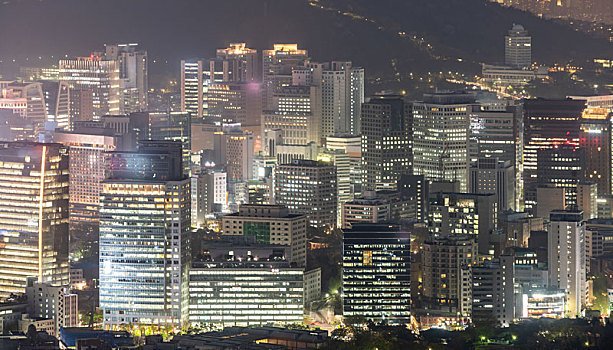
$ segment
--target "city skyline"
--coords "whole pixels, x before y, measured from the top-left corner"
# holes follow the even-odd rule
[[[360,0],[248,0],[167,2],[135,0],[128,3],[65,0],[25,1],[0,3],[0,348],[93,349],[133,348],[139,350],[221,348],[296,349],[300,348],[359,349],[527,347],[606,348],[613,336],[613,91],[613,34],[607,37],[606,16],[589,15],[598,3],[586,0],[579,25],[567,10],[578,7],[575,1],[519,12],[529,1],[474,1],[465,2],[381,0],[380,7]],[[3,31],[5,13],[14,13],[20,21],[45,9],[59,12],[58,19],[81,10],[84,16],[65,23],[48,24],[48,17],[30,27],[50,26],[47,35],[62,32],[55,45],[37,45],[27,32]],[[211,16],[192,34],[193,11],[205,9]],[[91,28],[76,29],[91,17],[99,33],[84,40]],[[470,27],[457,21],[458,13],[479,20]],[[34,49],[48,54],[27,58]],[[152,30],[147,23],[153,20],[161,24]],[[200,33],[216,25],[214,33]]]

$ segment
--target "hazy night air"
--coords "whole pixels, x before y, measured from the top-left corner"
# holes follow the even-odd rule
[[[0,0],[0,349],[177,350],[220,349],[333,349],[608,349],[613,339],[613,1],[603,0]]]

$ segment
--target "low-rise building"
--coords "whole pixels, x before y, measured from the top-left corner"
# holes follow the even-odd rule
[[[275,205],[241,205],[237,213],[227,215],[222,218],[222,225],[223,235],[227,237],[232,236],[242,236],[249,240],[262,244],[273,244],[291,246],[291,254],[287,257],[289,261],[295,263],[300,267],[306,266],[306,231],[307,225],[305,216],[298,214],[290,214],[287,207]]]
[[[304,268],[293,265],[288,261],[290,247],[277,245],[242,244],[225,241],[212,241],[203,246],[207,248],[196,256],[189,274],[189,322],[193,325],[199,325],[211,327],[254,326],[296,324],[303,323],[303,317],[305,273]]]

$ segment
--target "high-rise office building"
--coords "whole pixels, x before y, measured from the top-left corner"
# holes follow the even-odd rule
[[[525,206],[527,210],[532,211],[536,205],[536,187],[538,187],[538,167],[537,154],[539,150],[550,149],[557,145],[579,146],[581,116],[585,107],[585,100],[555,100],[535,99],[533,100],[525,100],[523,107],[524,115],[523,119],[524,123],[523,172],[523,178],[525,193]]]
[[[497,227],[498,222],[497,217],[498,212],[497,205],[496,196],[492,194],[454,193],[439,192],[437,193],[430,193],[430,200],[428,214],[428,225],[430,233],[436,237],[446,237],[455,234],[459,234],[468,235],[477,240],[480,254],[488,255],[493,255],[500,251],[503,247],[497,246],[492,241],[492,235]]]
[[[346,135],[342,136],[330,136],[326,138],[326,149],[332,151],[340,151],[349,156],[350,185],[351,185],[350,191],[354,196],[361,193],[362,175],[362,159],[361,136],[357,135]]]
[[[127,44],[105,44],[105,58],[111,60],[116,60],[119,68],[119,73],[121,93],[121,102],[124,113],[129,113],[147,110],[148,88],[149,90],[148,79],[148,59],[146,50],[140,50],[137,43],[131,43]]]
[[[606,196],[613,192],[613,174],[611,170],[611,163],[613,155],[611,143],[612,127],[612,115],[609,109],[603,108],[591,108],[587,107],[582,113],[579,137],[579,144],[585,151],[585,180],[596,183],[599,196]]]
[[[537,151],[537,165],[538,163],[537,175],[538,185],[541,187],[560,187],[565,189],[565,206],[568,208],[575,208],[577,204],[577,185],[585,180],[586,159],[585,158],[585,149],[571,145],[556,145],[551,148],[542,149]]]
[[[468,187],[469,143],[469,134],[470,120],[469,115],[472,110],[475,99],[470,93],[436,93],[424,95],[424,102],[413,102],[413,174],[424,175],[428,180],[443,181],[460,181],[461,191],[466,191]]]
[[[322,81],[321,85],[322,93],[322,126],[321,137],[346,134],[361,134],[361,106],[364,101],[364,68],[353,67],[351,62],[332,61],[330,69],[322,71]]]
[[[165,113],[151,112],[153,113],[149,113],[149,140],[172,141],[180,142],[182,146],[182,159],[184,170],[183,170],[186,177],[191,171],[191,119],[188,113],[175,112]]]
[[[274,93],[278,91],[283,87],[292,85],[292,69],[302,67],[309,59],[307,50],[298,49],[298,44],[274,44],[273,49],[263,50],[262,55],[262,104],[263,110],[270,110],[274,108],[273,97]]]
[[[214,135],[214,163],[225,168],[229,182],[239,182],[249,180],[253,178],[254,155],[254,137],[253,133],[243,131],[239,125],[224,125],[223,131],[219,132]]]
[[[217,49],[215,58],[227,61],[228,70],[232,72],[232,78],[224,81],[260,82],[261,72],[261,67],[259,64],[258,50],[247,48],[245,43],[230,43],[228,47],[223,49]]]
[[[232,85],[234,90],[241,89],[241,84],[236,85],[233,83],[243,83],[251,90],[259,84],[261,73],[259,68],[257,51],[246,47],[245,43],[231,43],[228,48],[217,50],[216,57],[207,60],[197,59],[181,60],[181,111],[189,114],[195,118],[203,118],[208,116],[209,90],[212,84],[224,83],[215,90],[229,90],[228,86]],[[231,113],[232,109],[228,107],[227,111]]]
[[[70,210],[70,228],[76,232],[90,232],[96,234],[99,221],[99,204],[102,181],[110,176],[110,165],[108,152],[116,150],[118,142],[109,129],[94,129],[88,132],[84,131],[56,131],[54,137],[55,141],[69,148],[69,158]]]
[[[305,215],[295,214],[290,214],[287,207],[276,205],[248,205],[244,204],[239,207],[239,212],[223,216],[222,221],[222,232],[225,237],[242,236],[249,241],[262,244],[273,244],[277,245],[290,246],[291,249],[287,257],[288,262],[293,263],[300,267],[306,267],[306,239],[307,221]]]
[[[93,55],[89,57],[80,57],[73,59],[63,59],[59,61],[59,81],[68,83],[71,89],[82,90],[91,90],[93,98],[93,117],[98,120],[101,116],[109,114],[116,115],[123,113],[123,107],[121,103],[122,95],[120,77],[120,68],[117,60],[109,60]]]
[[[70,91],[69,85],[65,82],[49,81],[42,81],[42,89],[44,96],[44,101],[46,109],[47,121],[52,121],[56,123],[58,129],[69,130],[71,128]]]
[[[307,86],[316,88],[321,94],[321,123],[318,123],[320,133],[322,138],[334,135],[360,134],[360,123],[361,105],[364,101],[364,70],[358,67],[354,67],[350,61],[334,61],[325,63],[305,62],[303,67],[294,67],[292,71],[292,86]]]
[[[475,164],[469,169],[469,192],[484,194],[493,192],[496,196],[498,210],[516,209],[516,185],[514,168],[509,161],[501,161],[497,158],[479,158]]]
[[[149,141],[148,148],[140,149],[144,156],[148,156],[155,171],[140,172],[129,167],[134,172],[113,172],[113,178],[104,181],[100,201],[100,306],[103,310],[105,328],[115,328],[130,324],[181,326],[188,318],[188,270],[190,258],[189,234],[190,226],[190,180],[184,177],[181,165],[181,145],[167,142]],[[175,164],[175,166],[159,169],[163,164]],[[173,161],[154,161],[170,157]],[[117,160],[121,160],[122,153],[117,153]]]
[[[548,271],[545,263],[539,263],[536,251],[526,248],[511,247],[506,249],[504,253],[500,256],[500,266],[502,269],[501,290],[504,296],[503,316],[501,320],[502,325],[506,326],[514,319],[518,319],[527,317],[524,311],[527,306],[528,302],[523,295],[540,293],[547,294],[546,290],[548,286]],[[541,312],[548,313],[549,305],[543,303]]]
[[[416,175],[402,174],[398,183],[398,191],[401,195],[403,197],[414,204],[412,213],[409,215],[419,223],[426,223],[428,218],[429,200],[429,192],[430,182],[422,175]]]
[[[568,316],[579,317],[586,303],[587,284],[586,279],[586,235],[585,230],[586,226],[583,220],[583,212],[577,211],[552,211],[550,218],[550,224],[548,236],[548,253],[549,287],[563,289],[567,294]]]
[[[69,95],[71,124],[74,122],[83,122],[90,121],[94,120],[94,108],[93,89],[69,89]]]
[[[531,37],[522,25],[514,24],[512,28],[505,37],[505,64],[509,66],[520,68],[525,68],[531,66],[532,62],[532,42]]]
[[[473,106],[473,110],[470,114],[470,162],[476,162],[478,158],[496,157],[503,161],[509,161],[515,168],[517,173],[521,159],[521,149],[524,145],[520,142],[523,138],[520,116],[517,115],[518,106],[505,107],[503,110],[494,110],[488,109],[482,104]]]
[[[374,97],[362,105],[362,184],[363,190],[371,190],[395,188],[401,174],[408,174],[412,172],[411,136],[410,132],[412,123],[411,107],[399,96],[382,95]]]
[[[279,164],[276,169],[275,188],[275,203],[287,207],[291,213],[307,215],[309,225],[318,228],[331,228],[337,225],[337,178],[335,166],[327,163],[309,160],[294,160],[291,164]]]
[[[356,225],[351,229],[343,231],[343,264],[342,268],[343,298],[343,317],[361,316],[374,322],[386,322],[390,324],[410,324],[410,312],[410,238],[408,233],[400,230],[397,226],[386,224],[365,224]]]
[[[223,82],[219,83],[211,83],[208,88],[207,97],[208,105],[207,112],[208,120],[223,123],[240,123],[242,127],[245,131],[251,131],[259,139],[261,135],[262,114],[260,85],[256,82]]]
[[[577,184],[576,197],[576,206],[577,210],[583,211],[585,220],[593,219],[598,217],[598,197],[597,184],[592,182],[581,182]]]
[[[414,210],[410,202],[398,192],[388,191],[381,191],[377,192],[371,191],[365,191],[361,196],[350,201],[343,203],[341,207],[341,223],[343,228],[347,229],[351,228],[354,224],[367,223],[380,223],[397,222],[401,219],[413,218],[412,214]]]
[[[342,150],[328,150],[324,149],[318,155],[317,160],[330,163],[334,165],[336,169],[337,179],[336,178],[337,192],[337,226],[340,226],[341,222],[342,204],[349,201],[353,200],[355,193],[352,188],[351,177],[351,157]]]
[[[185,113],[189,113],[192,118],[202,118],[205,114],[207,107],[204,97],[206,87],[203,73],[204,69],[202,60],[181,60],[181,112]]]
[[[68,151],[64,146],[57,144],[45,144],[22,142],[2,142],[0,146],[0,197],[2,201],[0,208],[0,231],[3,237],[3,242],[0,251],[0,298],[6,298],[12,293],[25,293],[26,277],[37,277],[38,282],[59,286],[69,285],[68,245],[69,205],[69,177]]]
[[[188,238],[190,226],[190,191],[188,179],[177,181],[112,179],[104,181],[101,197],[100,224],[100,306],[103,311],[105,328],[114,328],[129,324],[181,326],[188,318],[188,300],[187,291],[189,256]]]
[[[499,261],[492,261],[488,260],[480,264],[472,266],[471,270],[472,282],[472,289],[471,293],[472,297],[471,318],[474,323],[487,323],[495,320],[496,325],[501,326],[507,326],[513,319],[512,313],[507,318],[505,312],[505,307],[507,303],[512,304],[513,300],[506,300],[505,289],[506,283],[512,283],[506,281],[503,276],[504,272],[500,265]]]
[[[319,143],[321,139],[320,127],[321,121],[321,96],[320,89],[314,86],[289,86],[281,88],[273,94],[273,102],[272,110],[264,111],[262,117],[262,133],[264,134],[272,130],[281,130],[284,144],[304,145],[310,142],[315,142]],[[262,139],[267,139],[264,135]]]
[[[180,142],[174,141],[163,141],[148,140],[139,142],[138,151],[114,151],[109,153],[110,174],[110,178],[119,179],[154,179],[163,181],[170,180],[178,180],[184,177],[184,168],[182,162],[182,146]]]

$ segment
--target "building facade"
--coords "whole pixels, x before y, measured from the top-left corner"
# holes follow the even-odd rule
[[[352,228],[343,232],[343,264],[342,271],[343,293],[343,317],[361,316],[373,321],[404,325],[410,323],[410,241],[408,233],[400,231],[398,227],[391,225],[364,224],[356,225]]]
[[[69,235],[68,231],[69,219],[69,177],[68,150],[60,144],[44,144],[24,142],[2,142],[0,146],[0,197],[2,201],[0,208],[0,231],[3,237],[3,243],[0,249],[0,298],[7,298],[10,294],[25,293],[27,277],[35,277],[38,282],[50,284],[54,286],[64,286],[69,284],[69,272],[68,249]]]

